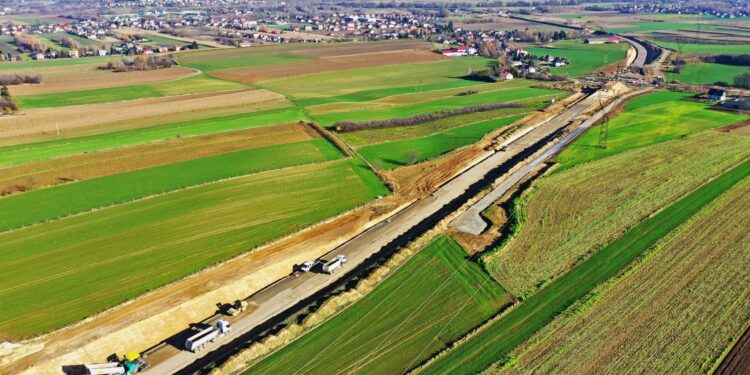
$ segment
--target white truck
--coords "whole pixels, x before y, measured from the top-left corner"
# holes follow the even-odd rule
[[[338,255],[335,259],[328,262],[323,265],[322,268],[323,271],[329,274],[331,274],[337,269],[343,267],[347,260],[345,255]]]
[[[118,362],[111,362],[107,363],[93,364],[88,364],[84,365],[87,374],[94,375],[114,375],[125,374],[126,369]]]
[[[195,352],[204,348],[208,343],[212,342],[221,335],[226,335],[231,331],[231,327],[228,321],[219,319],[216,323],[216,325],[204,329],[195,334],[187,339],[185,344],[185,348],[190,351]]]

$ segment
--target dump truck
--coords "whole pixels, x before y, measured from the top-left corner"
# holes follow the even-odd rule
[[[235,316],[239,314],[240,312],[244,312],[247,308],[248,304],[246,301],[236,300],[233,305],[226,310],[226,314],[231,316]]]
[[[92,364],[88,364],[84,365],[86,370],[86,374],[95,375],[116,375],[125,374],[126,369],[118,362],[110,362],[108,363]]]
[[[347,260],[345,255],[338,255],[335,259],[330,261],[330,262],[325,263],[322,267],[323,271],[329,274],[331,274],[337,269],[343,267]]]
[[[136,352],[128,352],[120,362],[112,362],[96,364],[85,364],[86,373],[92,375],[130,375],[143,370],[150,366],[146,363],[140,353]]]
[[[208,344],[213,341],[221,335],[226,335],[231,331],[231,327],[228,321],[219,319],[216,323],[216,325],[204,329],[195,334],[187,339],[185,343],[185,348],[190,351],[196,352],[204,348]]]

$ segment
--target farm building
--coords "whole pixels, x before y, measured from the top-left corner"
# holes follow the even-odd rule
[[[477,53],[476,49],[471,47],[463,46],[459,46],[452,49],[446,49],[441,52],[444,56],[455,57],[474,55]]]
[[[723,101],[726,100],[726,94],[725,90],[712,88],[710,90],[709,88],[707,95],[709,100]]]

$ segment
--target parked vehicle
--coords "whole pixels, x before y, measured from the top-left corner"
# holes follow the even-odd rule
[[[335,259],[323,265],[323,271],[329,274],[331,274],[337,269],[343,267],[347,260],[345,255],[338,255]]]

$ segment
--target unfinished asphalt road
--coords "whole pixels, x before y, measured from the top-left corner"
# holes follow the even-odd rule
[[[354,268],[383,253],[392,251],[418,236],[448,214],[457,209],[487,185],[517,166],[552,140],[574,119],[598,102],[598,98],[589,97],[565,110],[560,114],[539,125],[510,144],[505,152],[489,152],[472,166],[436,190],[432,195],[417,201],[399,211],[386,220],[353,238],[326,255],[324,259],[329,260],[341,254],[349,258],[346,267],[336,275],[317,273],[296,273],[282,279],[246,300],[257,307],[251,312],[229,319],[233,326],[233,333],[210,345],[207,351],[195,353],[182,350],[185,334],[170,339],[167,344],[149,354],[148,358],[152,365],[146,374],[161,374],[188,373],[226,355],[249,340],[248,333],[277,316],[293,308],[302,301],[308,300],[345,277],[344,272],[351,272]]]
[[[592,116],[567,135],[555,143],[540,155],[525,163],[517,170],[504,177],[497,187],[483,197],[453,221],[449,226],[463,232],[475,235],[481,234],[488,226],[485,220],[481,217],[481,213],[487,209],[533,171],[537,167],[559,153],[568,145],[592,126],[603,117],[605,113],[609,112],[625,100],[651,90],[645,89],[624,96],[614,101]],[[573,106],[572,110],[577,106],[583,107],[592,105],[585,100]],[[570,115],[575,111],[567,111],[571,113],[560,114],[566,116]],[[594,99],[593,95],[588,99]]]

